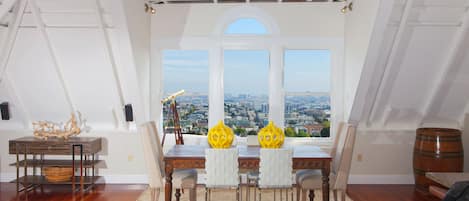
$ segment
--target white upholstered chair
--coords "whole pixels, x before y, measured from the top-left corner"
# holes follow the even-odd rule
[[[341,193],[341,200],[345,201],[348,178],[352,159],[353,149],[355,141],[355,127],[351,125],[347,125],[346,129],[342,129],[342,132],[339,136],[337,150],[333,158],[332,170],[330,176],[330,189],[333,189],[334,200],[337,201],[337,192],[340,191]],[[322,189],[322,175],[320,170],[314,170],[312,171],[304,171],[298,173],[296,178],[298,187],[301,189],[302,193],[301,192],[302,201],[306,201],[306,192],[309,191],[313,193],[309,195],[310,201],[314,200],[314,195],[313,191]]]
[[[339,122],[337,128],[337,130],[332,147],[330,151],[330,155],[334,157],[336,155],[337,151],[338,143],[339,143],[339,139],[343,132],[345,124],[344,122]],[[302,175],[315,174],[320,174],[322,173],[318,170],[300,170],[296,172],[296,183],[298,184],[299,182],[298,177],[299,179]],[[297,190],[297,200],[299,200],[301,191],[300,185],[298,185],[296,186]]]
[[[143,124],[139,127],[139,131],[142,137],[142,142],[144,150],[144,157],[147,165],[149,180],[149,184],[151,192],[151,200],[156,201],[161,200],[160,197],[165,195],[161,192],[164,191],[164,180],[165,176],[164,165],[164,155],[160,140],[155,123],[151,121]],[[176,170],[173,174],[173,185],[176,189],[176,200],[179,200],[180,194],[180,189],[189,189],[189,201],[196,201],[196,190],[197,174],[196,170]]]
[[[260,151],[259,178],[257,182],[257,186],[259,190],[259,200],[262,200],[262,189],[287,189],[286,194],[286,198],[288,201],[288,189],[292,188],[293,171],[292,166],[293,162],[292,160],[293,150],[288,148],[271,149],[267,149],[261,148]],[[291,197],[293,201],[293,192],[291,192]],[[274,191],[274,201],[276,196]],[[280,190],[280,199],[282,193]]]
[[[238,148],[231,148],[227,149],[205,149],[205,158],[206,184],[206,193],[205,191],[206,200],[210,200],[211,194],[211,189],[217,188],[221,188],[236,189],[236,199],[239,200],[239,188],[240,180],[239,173],[238,152]]]

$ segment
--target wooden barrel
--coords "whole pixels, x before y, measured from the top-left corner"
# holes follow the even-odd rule
[[[428,191],[428,186],[433,182],[425,177],[426,172],[463,172],[464,157],[464,153],[461,138],[461,131],[456,129],[440,128],[419,128],[416,132],[416,138],[414,148],[413,162],[415,182],[417,189],[420,190]]]

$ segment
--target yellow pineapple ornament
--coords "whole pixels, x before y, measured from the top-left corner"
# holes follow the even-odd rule
[[[219,123],[210,129],[208,133],[208,141],[212,148],[230,148],[232,144],[234,138],[234,134],[232,130],[232,129],[227,126],[221,121],[219,121]]]
[[[271,120],[268,125],[260,130],[258,134],[259,145],[260,144],[262,148],[280,148],[283,144],[285,136],[283,131],[279,127],[275,126],[273,122]]]

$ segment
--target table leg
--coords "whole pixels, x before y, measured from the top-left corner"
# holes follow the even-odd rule
[[[165,174],[166,174],[165,177],[166,182],[165,185],[165,201],[171,201],[172,195],[172,179],[173,169],[172,165],[168,162],[166,163]]]
[[[19,146],[20,145],[16,144],[16,189],[17,193],[18,193],[20,189],[19,188],[20,181],[19,180],[19,170],[20,172],[19,167],[20,169],[19,162],[20,162],[19,155]]]
[[[330,163],[325,163],[323,168],[322,169],[322,187],[323,197],[323,201],[327,201],[331,200],[329,198],[329,181],[330,167]]]

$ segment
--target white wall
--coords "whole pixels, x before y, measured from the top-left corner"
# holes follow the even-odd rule
[[[343,17],[338,10],[340,10],[340,4],[334,3],[316,3],[300,4],[290,3],[286,4],[268,3],[252,3],[248,5],[244,4],[236,4],[200,5],[196,4],[190,5],[166,5],[156,6],[157,12],[152,18],[152,37],[167,37],[171,38],[185,36],[208,36],[213,35],[215,30],[224,28],[218,22],[224,20],[225,14],[231,15],[230,10],[239,8],[251,10],[255,9],[260,12],[257,16],[269,18],[276,23],[282,36],[309,37],[343,37]],[[242,11],[237,15],[249,17],[253,15],[243,15]],[[327,23],[324,23],[324,19],[327,19]]]
[[[394,131],[378,130],[367,130],[360,127],[357,131],[356,142],[353,155],[351,172],[350,183],[369,184],[377,183],[378,184],[409,184],[413,183],[413,168],[412,164],[413,156],[413,150],[415,139],[415,131],[411,130],[407,131],[399,130]]]
[[[345,66],[345,96],[344,100],[354,100],[360,78],[365,61],[368,52],[368,48],[378,8],[380,1],[378,0],[360,0],[358,1],[353,1],[353,12],[346,12],[344,33],[345,37],[345,58],[344,62]],[[345,115],[348,119],[352,107],[353,101],[345,101]]]

